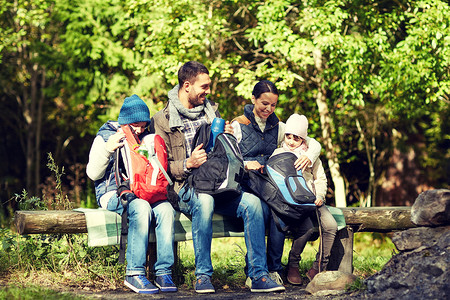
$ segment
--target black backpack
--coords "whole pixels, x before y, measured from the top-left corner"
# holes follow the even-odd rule
[[[207,154],[207,161],[198,168],[193,169],[187,180],[188,184],[198,193],[204,193],[216,196],[225,197],[236,197],[240,195],[242,191],[241,187],[241,183],[244,172],[243,158],[236,139],[233,135],[226,133],[221,133],[217,135],[213,148]],[[203,149],[208,149],[211,144],[211,125],[205,123],[198,128],[194,137],[192,149],[203,143]]]
[[[279,229],[283,231],[287,231],[290,225],[298,224],[300,220],[310,216],[315,210],[316,206],[314,204],[316,197],[309,189],[303,176],[301,170],[297,171],[293,165],[297,157],[294,153],[287,152],[283,152],[270,157],[266,164],[264,174],[257,171],[249,171],[249,188],[258,196],[270,206],[275,221]],[[282,229],[278,219],[280,217],[287,226]]]

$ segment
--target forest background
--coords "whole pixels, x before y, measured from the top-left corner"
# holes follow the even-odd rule
[[[322,157],[329,181],[328,203],[339,206],[411,205],[419,192],[433,188],[449,188],[450,162],[450,125],[448,121],[450,96],[450,8],[447,2],[437,0],[415,1],[352,1],[276,0],[270,1],[164,0],[0,0],[0,132],[2,139],[0,146],[0,213],[3,225],[18,207],[18,200],[25,197],[38,197],[48,203],[55,203],[59,187],[75,206],[96,207],[93,184],[84,173],[90,147],[99,126],[107,120],[116,118],[125,97],[136,93],[149,105],[152,115],[167,103],[167,92],[177,83],[177,70],[186,61],[197,60],[209,67],[212,83],[210,99],[219,103],[222,116],[229,120],[243,113],[243,106],[250,102],[252,88],[258,80],[267,79],[274,81],[281,92],[275,114],[284,122],[293,112],[307,115],[310,123],[309,134],[322,144]],[[60,183],[48,167],[49,157],[65,172]]]

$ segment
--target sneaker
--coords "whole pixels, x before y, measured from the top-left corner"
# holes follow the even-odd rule
[[[302,280],[298,267],[288,267],[287,278],[287,280],[290,284],[295,285],[300,285],[302,284]]]
[[[147,279],[145,275],[137,275],[133,276],[126,276],[124,282],[125,286],[126,286],[132,290],[137,293],[150,294],[154,294],[159,292],[159,289],[155,286]]]
[[[283,281],[281,277],[278,272],[270,272],[269,275],[270,278],[275,282],[280,285],[283,285]],[[247,277],[245,284],[245,286],[249,288],[250,290],[252,287],[252,281],[250,277]]]
[[[285,291],[285,287],[274,282],[269,276],[265,275],[264,275],[257,280],[253,280],[252,283],[251,292],[278,292]]]
[[[274,271],[275,272],[269,272],[269,276],[273,281],[279,285],[283,285],[284,284],[282,279],[278,272]]]
[[[245,284],[245,286],[249,288],[250,290],[252,286],[252,281],[250,277],[247,277]]]
[[[178,289],[172,280],[172,276],[168,274],[166,275],[156,276],[155,283],[155,284],[161,291],[162,292],[177,292]]]
[[[215,291],[214,287],[211,282],[210,277],[206,275],[201,275],[197,278],[195,286],[195,291],[198,293],[215,293]]]
[[[319,271],[313,268],[312,268],[306,273],[307,276],[310,280],[311,282],[315,276],[319,273]]]

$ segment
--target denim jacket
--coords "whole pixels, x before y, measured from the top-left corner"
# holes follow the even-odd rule
[[[100,198],[108,192],[112,191],[117,190],[117,186],[115,178],[114,167],[114,155],[111,155],[103,177],[100,179],[94,181],[96,198],[98,204],[100,207]],[[108,121],[108,122],[102,125],[97,134],[97,136],[101,136],[106,143],[110,136],[116,133],[118,128],[119,128],[117,122]]]

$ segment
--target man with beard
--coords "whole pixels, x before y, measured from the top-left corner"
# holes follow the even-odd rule
[[[248,276],[252,279],[251,292],[260,292],[285,291],[284,287],[273,282],[268,275],[265,248],[265,235],[264,214],[268,213],[267,207],[253,194],[242,192],[238,197],[224,201],[219,201],[209,194],[189,192],[184,185],[185,181],[193,168],[197,168],[207,161],[207,155],[201,144],[192,150],[192,143],[196,130],[204,123],[211,123],[214,118],[219,116],[218,105],[206,98],[210,91],[211,81],[208,70],[202,63],[191,61],[184,64],[178,71],[178,78],[179,84],[168,93],[169,100],[166,107],[154,115],[152,122],[155,132],[163,138],[167,146],[169,166],[169,173],[174,182],[169,191],[169,199],[177,210],[192,216],[192,231],[196,268],[195,274],[196,278],[195,291],[199,293],[214,293],[215,289],[211,282],[213,270],[211,259],[212,225],[212,217],[214,212],[243,219],[245,240],[248,252],[247,256]],[[224,131],[233,135],[233,129],[227,120]]]

